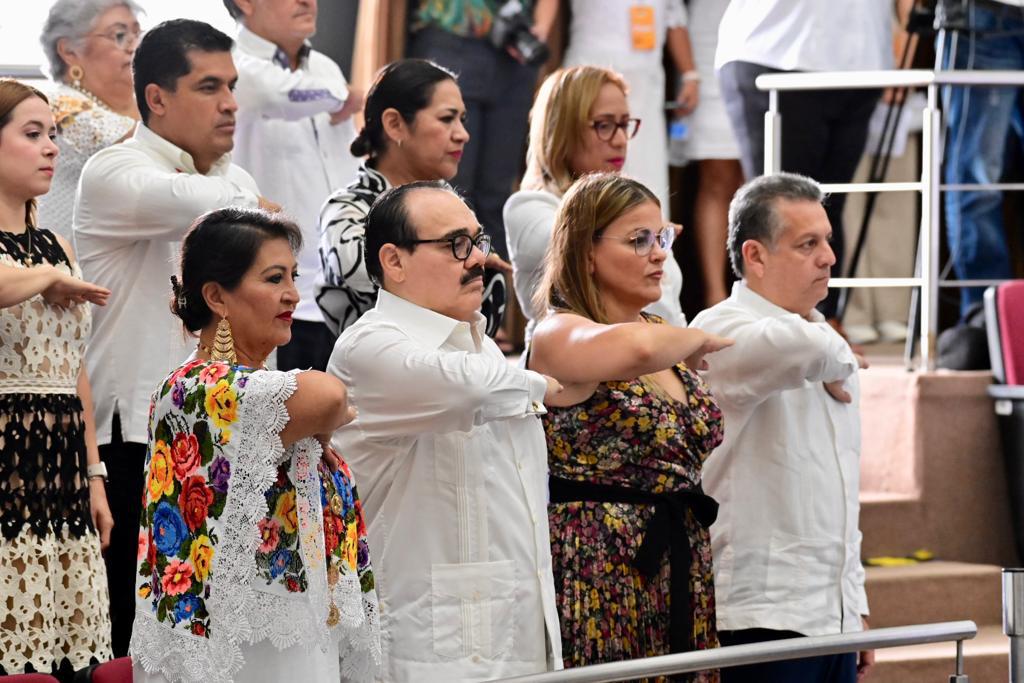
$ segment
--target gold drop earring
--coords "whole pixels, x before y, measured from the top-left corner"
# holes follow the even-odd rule
[[[233,365],[237,364],[237,356],[234,347],[233,338],[230,324],[227,318],[223,317],[218,323],[212,348],[203,346],[202,350],[207,353],[212,361],[227,362]]]

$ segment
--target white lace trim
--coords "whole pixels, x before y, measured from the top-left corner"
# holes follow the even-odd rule
[[[364,596],[357,571],[342,573],[334,587],[328,581],[319,477],[316,466],[322,455],[321,445],[310,437],[294,445],[292,479],[299,492],[297,500],[301,547],[308,580],[307,594],[309,601],[302,614],[293,614],[289,620],[302,625],[309,635],[301,640],[307,647],[313,644],[325,651],[329,640],[337,641],[343,673],[348,680],[359,681],[374,679],[381,661],[379,617],[375,590]],[[324,629],[332,604],[338,611],[338,622],[329,629]],[[294,638],[277,647],[294,644]],[[293,629],[292,635],[299,636],[298,629]],[[271,620],[268,625],[281,626]]]
[[[163,625],[142,609],[138,610],[131,643],[132,654],[147,672],[159,672],[170,680],[204,683],[229,683],[244,663],[240,644],[267,641],[280,650],[296,645],[326,651],[330,640],[338,641],[342,669],[349,680],[372,681],[380,665],[379,619],[375,592],[363,596],[357,574],[347,574],[328,592],[319,480],[315,465],[322,453],[315,439],[303,439],[285,451],[278,436],[289,420],[284,403],[296,389],[296,369],[287,373],[258,371],[249,376],[245,406],[239,431],[241,436],[233,462],[229,497],[217,526],[223,529],[245,529],[245,533],[222,534],[210,573],[215,582],[207,603],[212,620],[209,639]],[[258,523],[268,512],[265,493],[276,479],[277,465],[290,453],[292,460],[292,473],[296,488],[301,550],[308,581],[307,593],[283,595],[254,588],[252,581],[257,574],[255,557],[260,542]],[[326,627],[332,597],[342,616],[335,628]],[[250,403],[258,396],[259,404]]]
[[[257,573],[255,557],[259,544],[258,521],[268,514],[265,492],[276,480],[277,465],[284,459],[285,451],[279,436],[289,419],[285,402],[296,389],[296,371],[282,372],[258,371],[249,375],[243,399],[245,403],[238,430],[239,440],[233,459],[229,494],[217,527],[234,531],[222,534],[211,568],[212,587],[207,603],[211,619],[210,638],[195,636],[185,631],[166,627],[141,610],[132,634],[131,653],[146,671],[160,673],[170,680],[195,681],[199,683],[229,683],[244,663],[239,644],[254,641],[258,622],[267,619],[267,613],[258,609],[257,593],[250,584]]]

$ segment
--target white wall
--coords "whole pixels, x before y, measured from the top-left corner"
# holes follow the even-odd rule
[[[39,42],[39,36],[53,0],[0,0],[0,65],[45,65],[46,60]],[[144,30],[166,20],[174,18],[189,18],[204,21],[231,35],[235,30],[234,22],[220,0],[136,0],[147,12],[139,18]]]

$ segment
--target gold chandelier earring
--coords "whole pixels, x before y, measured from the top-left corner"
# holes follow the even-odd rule
[[[232,365],[237,364],[237,356],[235,352],[232,333],[230,324],[227,318],[223,317],[218,324],[216,331],[212,350],[208,351],[212,361],[225,361]]]
[[[73,87],[77,89],[81,88],[81,83],[84,76],[84,70],[81,66],[76,64],[71,66],[68,70],[68,74],[71,79]]]

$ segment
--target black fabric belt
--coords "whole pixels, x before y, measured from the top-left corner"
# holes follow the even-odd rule
[[[662,557],[668,550],[671,571],[670,594],[670,653],[693,650],[693,613],[691,608],[689,587],[692,558],[691,544],[686,527],[686,510],[692,511],[695,519],[706,529],[717,519],[718,503],[703,492],[701,486],[659,494],[626,487],[600,484],[550,477],[550,503],[597,502],[654,505],[654,513],[649,522],[642,542],[632,564],[647,578],[654,579],[660,571]]]

